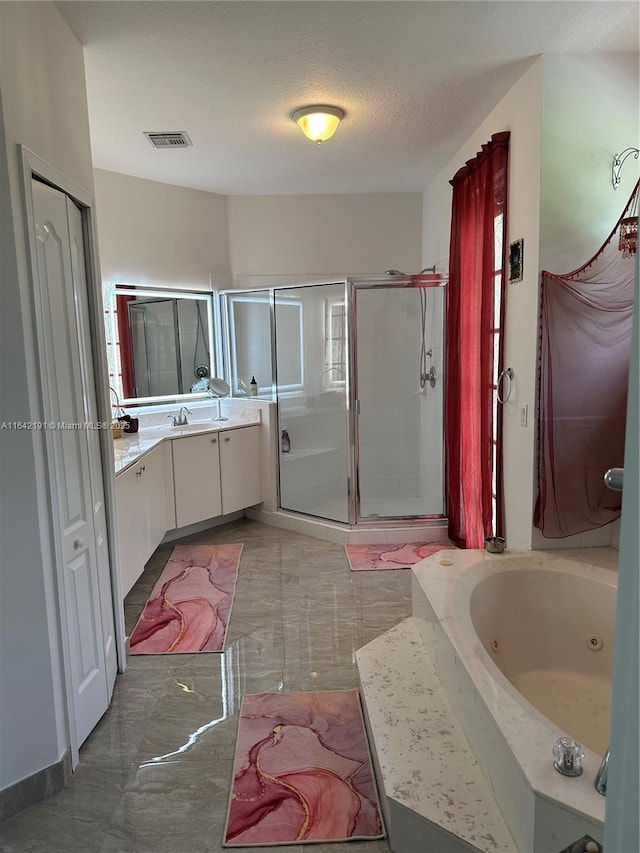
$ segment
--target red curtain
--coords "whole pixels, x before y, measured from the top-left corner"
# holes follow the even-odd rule
[[[129,320],[128,303],[136,297],[124,295],[116,295],[116,308],[122,378],[123,395],[125,399],[135,397],[132,357],[132,347]]]
[[[458,171],[451,181],[453,188],[449,281],[447,290],[446,351],[445,448],[448,488],[447,510],[450,539],[460,548],[482,548],[487,535],[503,535],[501,448],[501,411],[497,412],[495,397],[497,371],[502,368],[502,329],[504,313],[504,289],[507,223],[507,180],[509,131],[493,135],[477,155]]]

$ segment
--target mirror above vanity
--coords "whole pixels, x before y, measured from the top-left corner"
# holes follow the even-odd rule
[[[117,394],[122,405],[144,405],[202,397],[207,394],[209,378],[217,376],[220,369],[214,327],[213,293],[141,287],[121,284],[104,284],[104,312],[110,385]]]

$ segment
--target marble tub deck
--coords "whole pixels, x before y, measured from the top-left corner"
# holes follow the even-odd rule
[[[220,851],[232,766],[240,701],[245,693],[358,688],[355,651],[409,616],[411,609],[411,572],[403,571],[351,573],[347,567],[342,546],[244,519],[179,540],[183,542],[244,542],[244,550],[224,654],[131,657],[126,673],[118,676],[111,706],[81,749],[81,763],[65,790],[0,824],[1,853],[212,853]],[[125,619],[130,632],[175,543],[160,546],[125,601]],[[304,853],[390,853],[386,840],[305,846]],[[303,853],[302,845],[266,848],[276,853]]]
[[[410,617],[358,651],[357,656],[368,728],[375,743],[374,753],[379,784],[384,788],[385,818],[394,849],[433,851],[439,853],[461,853],[478,850],[488,853],[514,853],[517,847],[498,808],[449,702],[446,691],[436,674],[417,627],[415,617]]]

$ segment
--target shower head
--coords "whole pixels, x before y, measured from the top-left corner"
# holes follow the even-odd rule
[[[385,271],[385,275],[390,276],[405,276],[408,275],[399,270],[395,269],[389,269]],[[435,264],[432,266],[421,269],[419,275],[426,273],[431,273],[435,274],[436,270]]]

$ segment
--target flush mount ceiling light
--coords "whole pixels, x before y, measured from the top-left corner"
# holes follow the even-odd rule
[[[291,118],[298,124],[305,136],[319,144],[333,136],[340,121],[344,118],[345,112],[341,109],[333,106],[323,105],[312,105],[297,109],[291,114]]]

